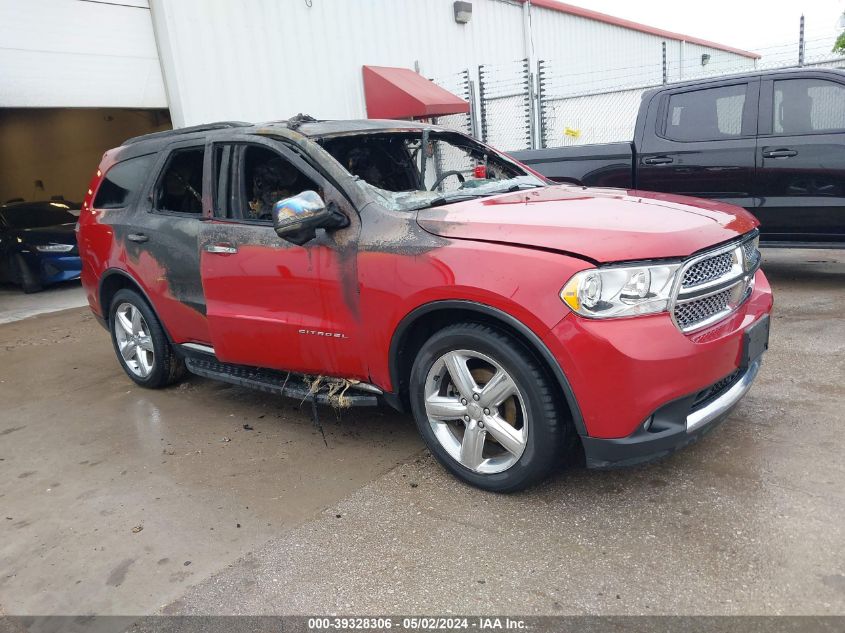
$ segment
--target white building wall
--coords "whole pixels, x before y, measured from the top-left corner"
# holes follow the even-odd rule
[[[683,80],[694,79],[714,75],[719,75],[744,72],[755,68],[755,60],[742,57],[724,51],[686,42],[683,46],[683,72],[682,76]],[[709,61],[704,66],[702,62],[702,54],[710,55]],[[672,76],[672,80],[678,80],[677,72]]]
[[[498,1],[474,2],[471,23],[462,26],[454,22],[452,0],[369,0],[360,3],[347,0],[313,0],[310,8],[304,1],[256,0],[235,3],[224,0],[152,0],[152,12],[171,101],[171,112],[175,125],[189,125],[211,120],[242,119],[257,121],[286,118],[301,111],[323,118],[356,118],[366,116],[361,65],[413,67],[416,61],[427,77],[443,76],[480,63],[496,63],[519,59],[524,55],[520,7]]]
[[[362,65],[415,66],[427,77],[444,77],[468,68],[477,82],[477,65],[502,65],[502,82],[513,76],[514,60],[531,57],[533,73],[536,59],[551,60],[567,88],[579,91],[616,88],[636,80],[648,84],[661,81],[661,37],[543,8],[532,7],[530,41],[524,41],[523,4],[504,0],[474,0],[472,20],[463,26],[454,22],[452,0],[312,0],[310,4],[302,0],[150,0],[174,125],[189,125],[215,120],[235,119],[256,121],[282,119],[302,111],[320,118],[356,118],[366,116],[361,70]],[[723,58],[753,68],[753,60],[713,50],[712,70]],[[680,43],[668,41],[669,63],[678,66]],[[521,108],[521,100],[514,99],[514,108]]]
[[[115,0],[115,4],[66,0],[0,0],[0,107],[99,107],[166,108],[167,102],[147,0]]]
[[[535,58],[544,60],[545,136],[547,146],[566,146],[632,140],[642,94],[646,89],[660,85],[663,80],[663,42],[666,42],[667,81],[671,82],[711,75],[752,70],[756,66],[753,58],[711,47],[671,39],[573,15],[535,7],[532,12]],[[711,56],[706,66],[701,66],[701,56],[704,52]]]
[[[675,40],[565,13],[534,7],[532,11],[535,57],[547,62],[551,70],[554,86],[565,92],[579,94],[640,86],[656,85],[662,83],[662,42],[666,42],[668,80],[692,79],[703,74],[716,74],[754,69],[754,59],[731,52]],[[704,70],[700,64],[701,54],[707,52],[712,57]],[[680,60],[683,53],[684,59],[682,74]]]
[[[463,26],[454,22],[452,0],[110,0],[103,3],[74,0],[0,0],[0,107],[170,107],[175,126],[225,119],[273,120],[304,112],[323,118],[366,117],[361,70],[363,64],[418,67],[426,77],[448,77],[466,68],[477,83],[477,67],[483,63],[505,93],[518,76],[519,60],[528,57],[535,73],[537,59],[547,60],[552,73],[550,92],[560,95],[657,83],[661,80],[661,37],[535,6],[531,9],[531,35],[527,41],[524,4],[506,0],[474,0],[472,20]],[[736,71],[753,66],[753,60],[731,53],[669,40],[667,48],[671,81],[680,78],[680,49],[686,52],[683,74],[686,78],[702,72],[717,72],[728,64]],[[515,121],[523,122],[521,97],[495,103],[500,128],[509,126],[510,106]],[[699,65],[702,50],[712,54],[706,70]]]

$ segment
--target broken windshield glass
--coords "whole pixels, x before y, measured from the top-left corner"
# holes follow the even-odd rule
[[[388,208],[399,211],[419,209],[443,203],[513,191],[520,189],[544,186],[545,182],[498,153],[459,133],[424,129],[419,131],[384,132],[326,138],[322,140],[323,147],[355,177],[357,184]]]

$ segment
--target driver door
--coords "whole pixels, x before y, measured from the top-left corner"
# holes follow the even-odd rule
[[[362,351],[357,299],[357,247],[358,230],[357,211],[340,191],[280,142],[246,137],[242,142],[212,143],[213,218],[205,224],[199,239],[202,278],[212,343],[218,360],[230,363],[367,380],[367,368]],[[288,197],[309,189],[317,191],[328,204],[332,204],[353,220],[349,227],[328,234],[319,229],[317,237],[299,247],[276,236],[270,217],[273,199]]]

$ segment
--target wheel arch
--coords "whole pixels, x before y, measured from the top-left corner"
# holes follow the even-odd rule
[[[466,300],[441,300],[419,306],[402,319],[393,334],[389,349],[389,371],[394,393],[385,395],[390,405],[403,410],[408,410],[407,384],[414,358],[424,343],[435,331],[448,324],[463,321],[483,323],[504,331],[523,344],[555,381],[560,388],[574,426],[579,435],[587,435],[583,419],[571,385],[551,352],[539,336],[523,323],[508,313],[488,305]]]
[[[102,275],[98,286],[98,299],[104,322],[109,327],[111,304],[113,298],[118,291],[122,289],[132,290],[140,294],[150,309],[158,316],[155,307],[148,294],[140,284],[127,272],[121,269],[113,268],[108,270]],[[173,341],[167,328],[160,318],[157,319],[168,340],[172,345]]]

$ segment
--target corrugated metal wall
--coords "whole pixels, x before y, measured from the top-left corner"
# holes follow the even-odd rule
[[[708,75],[754,69],[754,60],[734,53],[664,38],[654,35],[543,8],[534,7],[532,11],[532,23],[535,57],[546,61],[555,67],[557,74],[568,77],[568,90],[580,94],[635,85],[650,85],[662,82],[662,42],[667,41],[668,82],[694,78],[704,73],[700,64],[701,53],[707,52],[712,56],[705,70]],[[680,59],[683,53],[684,59],[682,78]]]
[[[0,0],[0,107],[99,107],[166,108],[167,104],[147,0],[112,0],[112,4],[71,0]]]
[[[286,118],[301,111],[323,118],[354,118],[366,116],[360,67],[364,64],[413,67],[418,61],[421,73],[429,77],[447,76],[468,68],[476,82],[478,64],[503,65],[523,58],[556,60],[571,86],[615,87],[633,77],[661,81],[661,37],[537,7],[532,8],[531,40],[525,43],[522,4],[503,0],[474,0],[472,20],[464,26],[454,22],[452,0],[369,0],[360,3],[347,0],[150,0],[174,125],[190,125],[213,120],[240,119],[259,121]],[[753,67],[752,60],[710,49],[712,55],[711,70],[724,59]],[[669,42],[670,63],[677,69],[681,43]]]
[[[454,23],[452,0],[369,0],[363,3],[346,0],[312,0],[310,8],[304,0],[248,0],[236,3],[225,0],[152,0],[153,14],[175,125],[188,125],[213,120],[236,118],[256,121],[286,118],[301,111],[325,118],[361,117],[366,115],[361,74],[362,64],[411,67],[419,60],[421,72],[429,77],[447,75],[482,62],[510,61],[523,55],[520,7],[497,1],[475,2],[472,20],[467,26]]]
[[[663,81],[663,43],[666,42],[666,80],[670,82],[710,75],[751,70],[755,65],[755,59],[730,52],[653,35],[542,8],[533,8],[532,18],[536,58],[543,60],[543,102],[539,117],[543,123],[540,145],[552,147],[632,140],[642,93],[649,88],[661,85]],[[710,54],[706,65],[702,65],[701,55]]]

